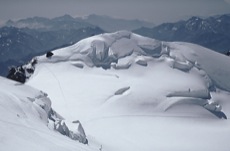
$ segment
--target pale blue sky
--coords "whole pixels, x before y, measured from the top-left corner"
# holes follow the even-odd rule
[[[0,21],[11,19],[17,19],[36,16],[47,17],[51,18],[64,15],[65,14],[69,14],[74,17],[79,16],[83,16],[91,14],[106,15],[115,17],[119,18],[136,19],[140,19],[149,21],[153,22],[157,24],[164,22],[170,22],[190,17],[191,16],[208,16],[226,13],[230,13],[230,0],[0,0]]]

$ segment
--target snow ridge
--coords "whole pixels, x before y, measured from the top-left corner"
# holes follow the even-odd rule
[[[75,62],[78,61],[82,61],[87,65],[91,67],[95,66],[97,67],[101,67],[105,69],[111,68],[112,62],[117,64],[113,67],[119,69],[119,62],[122,58],[131,57],[129,60],[140,55],[149,55],[148,51],[153,54],[150,55],[159,55],[159,51],[161,44],[159,41],[147,38],[145,38],[141,41],[139,41],[139,36],[127,31],[120,31],[115,33],[109,34],[102,34],[98,36],[94,36],[81,41],[73,46],[61,49],[54,51],[55,55],[49,60],[43,57],[39,58],[40,63],[44,61],[46,62],[69,61]],[[128,65],[124,63],[122,67]]]

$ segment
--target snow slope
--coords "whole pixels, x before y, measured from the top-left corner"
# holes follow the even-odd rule
[[[229,120],[221,120],[216,117],[224,118],[230,116],[230,104],[229,100],[230,83],[229,79],[230,73],[230,69],[227,68],[230,63],[229,58],[216,53],[197,45],[185,43],[169,43],[147,38],[125,31],[118,31],[120,32],[99,35],[88,38],[81,41],[72,46],[53,51],[54,55],[47,59],[45,55],[37,57],[37,62],[34,74],[30,78],[26,84],[37,88],[49,94],[53,104],[53,108],[65,118],[71,121],[80,120],[88,136],[102,145],[101,150],[117,151],[138,150],[161,150],[165,151],[178,150],[200,150],[225,151],[229,150],[230,146],[228,142],[230,129],[229,128],[230,124]]]
[[[30,151],[32,150],[37,151],[48,151],[52,150],[59,151],[68,150],[66,151],[81,150],[88,150],[86,151],[96,150],[95,146],[93,147],[89,147],[78,142],[72,140],[60,134],[47,125],[48,122],[47,113],[51,106],[51,101],[46,94],[31,87],[20,84],[6,79],[0,76],[0,83],[1,81],[0,90],[0,151],[7,151],[17,150]],[[43,104],[44,110],[39,106]]]

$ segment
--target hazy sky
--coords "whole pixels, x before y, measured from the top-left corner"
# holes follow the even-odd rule
[[[230,13],[230,0],[0,0],[0,22],[5,21],[9,19],[17,19],[36,16],[47,17],[51,18],[64,15],[65,14],[69,14],[74,17],[79,16],[83,16],[91,14],[106,15],[115,17],[119,18],[136,19],[140,19],[149,21],[153,22],[157,24],[164,22],[168,22],[193,16],[207,16],[226,13]]]

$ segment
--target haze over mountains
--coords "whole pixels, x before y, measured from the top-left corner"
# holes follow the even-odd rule
[[[103,33],[103,30],[95,26],[88,23],[82,22],[75,20],[70,16],[66,15],[64,16],[52,19],[37,17],[20,20],[16,22],[10,21],[7,22],[5,27],[0,28],[0,40],[1,54],[0,58],[1,66],[1,75],[6,75],[8,69],[7,66],[18,65],[24,63],[30,59],[34,56],[48,51],[57,48],[70,45],[84,38],[97,34]]]
[[[117,19],[104,16],[91,15],[86,18],[74,18],[69,15],[63,15],[65,16],[58,17],[51,19],[39,17],[36,17],[18,20],[19,21],[8,21],[4,27],[0,28],[0,48],[1,52],[0,59],[0,75],[6,75],[8,71],[8,67],[14,65],[18,65],[26,62],[31,57],[48,51],[57,48],[73,44],[82,39],[90,36],[102,33],[106,30],[110,30],[112,31],[120,29],[124,29],[131,30],[142,27],[142,26],[151,27],[154,25],[143,21],[133,20],[129,20]],[[99,23],[102,22],[103,24]],[[100,27],[98,26],[103,25]]]
[[[134,30],[134,32],[148,37],[166,41],[180,41],[189,42],[201,45],[208,48],[218,52],[221,53],[226,54],[230,49],[230,14],[225,14],[227,15],[222,15],[209,17],[204,19],[199,17],[191,17],[190,19],[183,21],[179,21],[175,23],[165,23],[158,26],[152,28],[148,28],[144,27],[136,30]]]
[[[25,28],[26,27],[32,29],[48,30],[67,29],[78,29],[84,27],[90,27],[97,26],[108,32],[111,32],[119,30],[129,30],[129,31],[142,27],[153,27],[154,25],[153,23],[145,21],[137,20],[130,20],[117,18],[113,18],[108,16],[102,16],[93,14],[83,17],[79,17],[73,18],[73,17],[69,15],[65,15],[63,16],[50,19],[42,17],[36,17],[18,20],[19,21],[13,21],[9,20],[5,25],[6,26],[21,28]]]
[[[218,52],[225,54],[230,50],[230,40],[229,35],[230,19],[229,15],[225,15],[215,16],[204,19],[197,17],[193,17],[185,21],[181,21],[174,23],[165,23],[154,27],[153,23],[137,20],[128,20],[113,18],[106,16],[91,15],[84,17],[80,17],[74,18],[69,15],[62,16],[51,19],[40,17],[36,17],[18,20],[19,21],[8,21],[4,27],[0,28],[0,48],[1,52],[0,57],[0,75],[6,76],[10,66],[14,65],[16,66],[24,63],[32,57],[60,47],[71,45],[84,38],[105,32],[125,29],[131,31],[131,30],[141,35],[165,41],[182,41],[195,43],[211,49]]]
[[[131,20],[115,18],[112,18],[108,16],[90,15],[83,18],[83,20],[87,22],[97,26],[108,32],[113,32],[121,30],[127,30],[131,31],[137,29],[141,27],[146,27],[151,28],[155,26],[153,23],[141,20]]]

